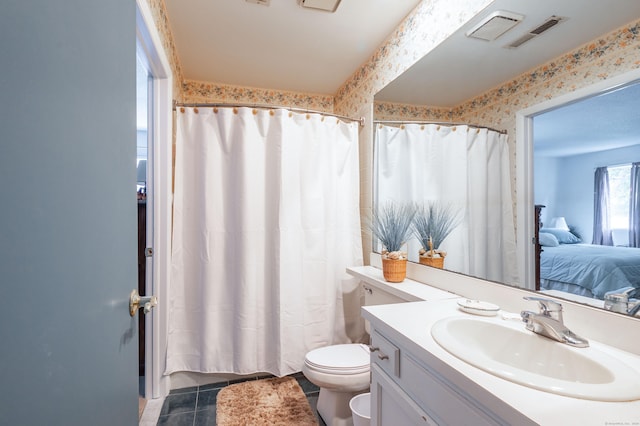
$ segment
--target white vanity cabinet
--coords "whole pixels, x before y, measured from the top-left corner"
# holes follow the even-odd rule
[[[463,390],[451,384],[436,370],[413,356],[409,350],[398,343],[388,331],[384,332],[377,328],[375,319],[372,323],[371,344],[371,371],[372,425],[380,426],[399,425],[509,425],[511,420],[507,421],[481,404]]]

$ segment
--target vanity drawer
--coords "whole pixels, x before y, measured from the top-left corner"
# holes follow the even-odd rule
[[[374,330],[371,336],[371,363],[379,366],[386,372],[393,377],[400,377],[400,350],[392,343],[376,331]]]

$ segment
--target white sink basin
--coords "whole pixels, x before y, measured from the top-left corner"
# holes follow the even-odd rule
[[[524,323],[509,323],[499,319],[487,320],[464,317],[451,317],[439,321],[432,327],[431,333],[436,342],[453,355],[478,368],[507,380],[547,392],[578,398],[602,401],[630,401],[640,399],[640,373],[613,356],[592,346],[587,348],[575,348],[533,333],[525,329]]]

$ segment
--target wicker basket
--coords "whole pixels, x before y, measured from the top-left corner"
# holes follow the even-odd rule
[[[398,283],[403,281],[405,279],[406,275],[407,259],[397,260],[399,259],[387,259],[382,256],[382,263],[383,275],[386,281],[394,283]]]
[[[419,256],[419,263],[425,265],[443,269],[444,263],[444,257],[438,257],[432,258],[434,257]]]

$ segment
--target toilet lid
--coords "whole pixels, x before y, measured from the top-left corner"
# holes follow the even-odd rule
[[[308,366],[316,370],[333,374],[356,374],[369,371],[370,367],[370,363],[369,350],[367,346],[362,344],[342,344],[319,348],[311,351],[306,355],[305,362]]]

